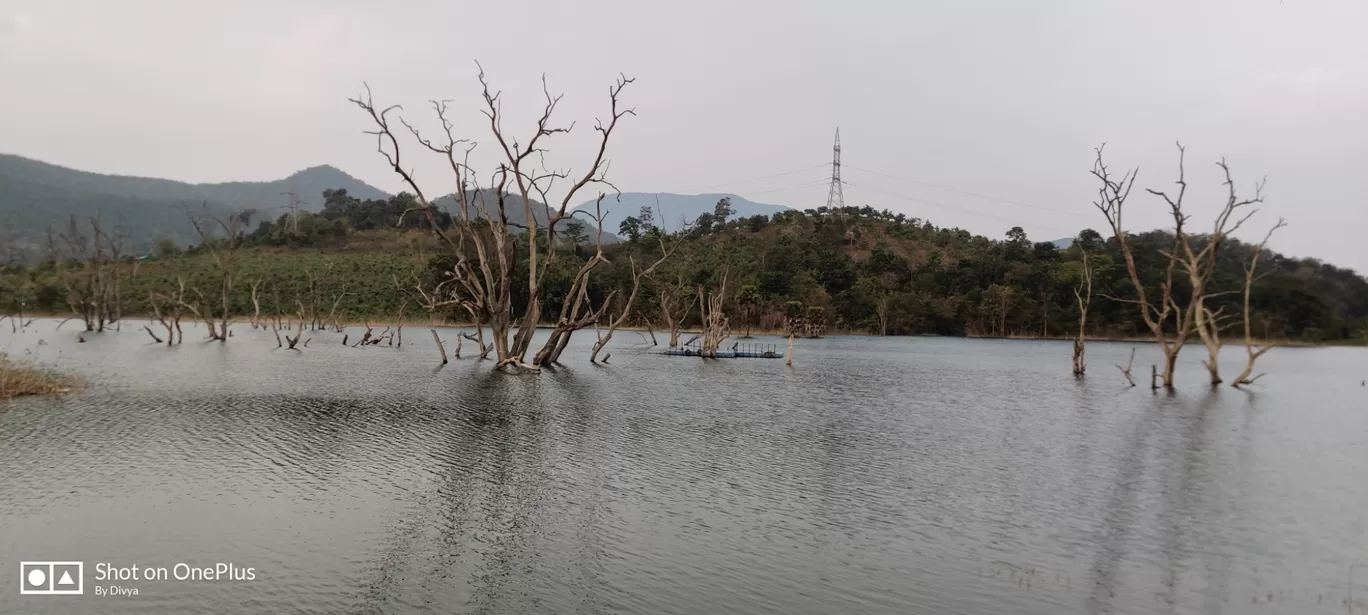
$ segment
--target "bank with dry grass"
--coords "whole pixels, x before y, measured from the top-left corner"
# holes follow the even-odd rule
[[[45,395],[60,395],[71,391],[79,387],[79,381],[72,377],[40,366],[32,362],[12,360],[7,354],[0,352],[0,399],[26,396]]]

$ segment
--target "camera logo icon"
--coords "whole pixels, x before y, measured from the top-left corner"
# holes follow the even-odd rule
[[[79,595],[83,593],[83,562],[34,561],[36,562],[21,562],[21,595]]]

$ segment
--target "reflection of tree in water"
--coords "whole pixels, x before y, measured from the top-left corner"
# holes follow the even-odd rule
[[[578,582],[573,591],[581,593],[577,602],[577,612],[596,613],[608,611],[610,606],[603,597],[608,594],[607,582],[604,578],[603,543],[607,499],[604,494],[605,470],[609,470],[611,455],[604,455],[606,441],[592,431],[599,400],[608,398],[600,392],[591,390],[593,380],[581,376],[577,378],[570,370],[563,370],[550,378],[554,393],[565,398],[553,404],[561,418],[559,438],[575,450],[573,454],[578,463],[571,468],[585,476],[578,476],[575,487],[576,497],[581,501],[574,525],[569,565]],[[559,462],[571,466],[570,459],[562,458]]]
[[[1193,499],[1201,499],[1203,491],[1212,485],[1194,484],[1197,473],[1205,467],[1213,452],[1206,439],[1209,415],[1219,400],[1219,391],[1213,390],[1208,392],[1198,404],[1178,403],[1175,408],[1181,415],[1176,419],[1183,422],[1182,436],[1174,444],[1177,448],[1177,477],[1161,476],[1161,507],[1158,513],[1162,538],[1161,548],[1164,564],[1164,592],[1155,595],[1171,609],[1176,607],[1184,562],[1192,550],[1185,531],[1189,524],[1202,522],[1194,512]],[[1217,574],[1222,582],[1210,584],[1204,595],[1208,612],[1220,612],[1220,606],[1227,588],[1228,574]],[[1165,471],[1173,469],[1167,464],[1162,467]],[[1174,456],[1161,454],[1166,460]],[[1227,560],[1224,572],[1229,572]],[[1210,473],[1200,472],[1204,476]]]
[[[1112,612],[1111,601],[1116,595],[1118,570],[1122,561],[1126,558],[1125,543],[1135,521],[1137,489],[1143,480],[1150,430],[1162,411],[1162,404],[1157,401],[1145,414],[1134,418],[1134,426],[1117,465],[1118,469],[1111,495],[1107,503],[1104,524],[1097,542],[1098,550],[1091,567],[1092,592],[1086,601],[1087,612],[1091,615]]]
[[[476,485],[477,508],[460,519],[473,525],[466,573],[473,588],[470,600],[476,613],[528,610],[535,612],[544,610],[537,597],[515,592],[514,587],[526,587],[527,583],[515,583],[515,574],[531,572],[531,564],[519,566],[531,558],[529,544],[540,517],[538,505],[546,500],[545,472],[541,468],[545,455],[541,430],[545,405],[539,381],[486,372],[472,378],[480,382],[478,399],[483,402],[475,420],[482,430],[484,448],[480,457],[481,482]],[[460,540],[464,535],[450,523],[443,525],[447,540]],[[531,601],[522,609],[507,608],[521,597]]]
[[[434,480],[424,492],[417,493],[392,533],[372,581],[366,588],[363,612],[412,611],[417,603],[439,603],[438,609],[449,609],[461,582],[471,587],[469,601],[475,612],[506,611],[504,602],[522,597],[510,587],[518,562],[528,559],[528,545],[545,480],[538,484],[535,469],[526,468],[528,460],[536,464],[544,456],[539,440],[543,406],[530,380],[477,371],[463,375],[456,399],[463,403],[455,408],[432,409],[431,429],[436,435],[432,454]],[[404,587],[405,579],[415,576],[410,571],[421,571],[422,581],[418,588]],[[412,595],[416,588],[424,597]]]

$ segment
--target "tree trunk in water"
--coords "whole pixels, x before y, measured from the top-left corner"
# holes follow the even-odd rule
[[[1237,387],[1243,384],[1251,384],[1264,374],[1250,378],[1253,372],[1256,360],[1271,349],[1275,344],[1268,343],[1260,347],[1255,344],[1253,339],[1251,321],[1251,297],[1252,287],[1255,280],[1255,273],[1262,251],[1268,240],[1275,231],[1285,225],[1284,220],[1279,219],[1278,223],[1269,230],[1264,239],[1256,248],[1246,269],[1246,276],[1243,294],[1243,324],[1247,362],[1243,371],[1235,379],[1231,385]],[[1267,326],[1265,326],[1265,337],[1267,337]]]
[[[1078,376],[1084,375],[1086,371],[1085,350],[1086,336],[1085,338],[1087,311],[1087,304],[1080,299],[1080,304],[1082,308],[1079,321],[1079,329],[1078,334],[1074,341],[1073,364],[1073,373]]]
[[[1208,369],[1210,376],[1210,382],[1211,386],[1215,387],[1222,383],[1223,381],[1219,373],[1219,346],[1213,347],[1208,347],[1209,355],[1209,359],[1203,362],[1204,366]]]
[[[610,325],[606,333],[596,341],[591,351],[590,363],[596,363],[598,354],[607,344],[611,340],[616,328],[615,326]]]
[[[573,330],[566,332],[562,337],[549,358],[549,361],[553,363],[559,363],[559,358],[568,344],[573,333]]]
[[[794,341],[794,336],[791,332],[788,338],[787,349],[785,356],[787,366],[792,366],[793,349]]]
[[[1203,361],[1203,365],[1208,369],[1209,373],[1211,386],[1218,386],[1222,381],[1219,372],[1219,355],[1221,344],[1219,337],[1219,325],[1216,319],[1216,315],[1207,309],[1201,300],[1196,300],[1194,311],[1194,323],[1200,339],[1208,351],[1208,359]]]
[[[430,329],[432,336],[438,347],[442,360],[442,366],[448,363],[447,355],[443,344],[435,329]]]
[[[1162,374],[1162,381],[1164,388],[1173,389],[1173,380],[1178,354],[1177,349],[1172,349],[1166,344],[1162,347],[1164,351],[1164,368]]]

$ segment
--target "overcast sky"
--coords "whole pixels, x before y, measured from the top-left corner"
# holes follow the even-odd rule
[[[347,101],[369,82],[379,104],[404,104],[406,116],[423,128],[433,126],[425,101],[452,98],[460,132],[482,143],[473,162],[488,168],[495,150],[479,108],[476,59],[503,95],[509,130],[527,136],[541,104],[540,75],[565,96],[557,116],[576,130],[550,142],[549,165],[582,169],[592,157],[593,119],[607,113],[607,88],[620,72],[637,79],[623,95],[639,116],[626,119],[610,148],[611,177],[623,191],[733,192],[754,200],[805,208],[825,205],[833,131],[841,127],[846,203],[886,208],[995,237],[1020,224],[1036,241],[1060,238],[1106,224],[1090,204],[1097,186],[1088,174],[1094,148],[1104,140],[1115,168],[1140,166],[1139,187],[1168,188],[1176,177],[1176,139],[1188,146],[1189,211],[1205,229],[1225,198],[1215,160],[1226,157],[1243,192],[1267,174],[1267,202],[1243,235],[1256,238],[1281,215],[1291,224],[1272,241],[1275,249],[1368,271],[1368,205],[1361,180],[1368,164],[1368,1],[1334,0],[823,1],[694,0],[690,2],[581,1],[122,1],[0,0],[0,150],[91,171],[203,182],[276,179],[306,167],[328,163],[392,193],[402,186],[375,151],[366,118]],[[453,189],[439,160],[405,144],[426,193]],[[1164,224],[1164,205],[1156,196],[1133,196],[1128,226],[1138,231]]]

